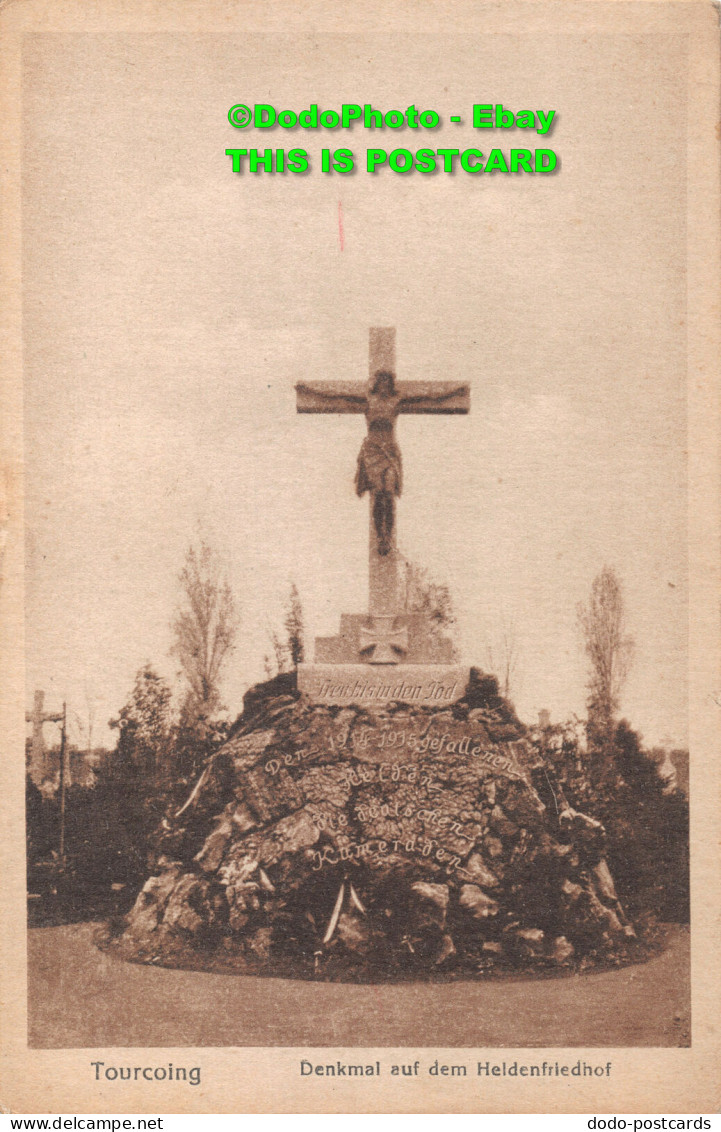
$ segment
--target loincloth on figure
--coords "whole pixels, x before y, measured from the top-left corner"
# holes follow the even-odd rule
[[[374,494],[387,493],[400,497],[402,489],[402,465],[400,449],[392,436],[386,436],[370,433],[364,440],[358,456],[355,484],[357,495],[362,496],[367,490]]]

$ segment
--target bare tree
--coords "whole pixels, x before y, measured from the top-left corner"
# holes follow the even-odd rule
[[[500,630],[494,642],[486,645],[486,662],[491,673],[498,678],[500,692],[506,699],[510,698],[512,689],[517,689],[520,654],[517,626],[515,619],[505,614],[502,619]]]
[[[184,711],[188,717],[207,719],[220,708],[220,683],[223,666],[233,651],[239,625],[239,618],[231,589],[223,574],[217,556],[203,540],[198,548],[189,548],[179,579],[182,590],[181,605],[173,621],[174,644],[172,650],[180,661],[182,673],[187,685],[187,692]]]
[[[622,587],[616,571],[605,565],[593,582],[588,603],[580,603],[577,610],[579,624],[589,662],[588,684],[589,694],[588,707],[590,728],[602,739],[611,736],[615,715],[619,709],[621,692],[629,671],[635,643],[627,633]]]
[[[452,598],[448,586],[433,579],[427,570],[405,558],[401,558],[401,605],[406,613],[424,613],[430,620],[432,631],[439,636],[453,627],[456,621]]]
[[[97,708],[99,697],[86,678],[84,685],[85,712],[74,712],[74,723],[80,741],[78,745],[86,749],[86,759],[88,763],[92,762],[93,752],[93,736],[97,712]]]
[[[290,665],[290,659],[287,644],[276,630],[272,630],[268,627],[268,633],[271,644],[273,655],[273,663],[267,653],[264,659],[264,666],[266,674],[269,679],[279,674],[289,671]]]
[[[272,648],[275,665],[275,672],[268,654],[264,658],[264,669],[269,680],[275,675],[295,669],[305,658],[305,631],[302,605],[296,584],[292,582],[286,606],[283,624],[285,637],[268,627],[268,633]]]

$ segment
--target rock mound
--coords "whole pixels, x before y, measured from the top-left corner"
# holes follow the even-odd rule
[[[564,968],[623,961],[633,957],[634,933],[618,901],[604,855],[605,832],[599,821],[571,809],[542,754],[529,742],[511,707],[498,696],[495,681],[474,671],[464,699],[446,709],[392,704],[380,709],[316,706],[299,697],[290,676],[253,688],[231,736],[206,767],[187,802],[161,832],[157,870],[141,890],[118,945],[127,958],[178,965],[228,967],[239,971],[325,978],[467,977],[510,968]]]

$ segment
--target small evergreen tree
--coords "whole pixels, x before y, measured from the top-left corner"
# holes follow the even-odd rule
[[[132,693],[116,719],[110,720],[110,727],[119,730],[117,753],[119,761],[143,776],[149,781],[157,781],[166,776],[169,770],[172,736],[171,689],[150,665],[145,665],[137,673]]]
[[[287,651],[293,668],[297,668],[298,664],[303,662],[305,654],[305,646],[304,639],[305,635],[303,611],[299,593],[294,582],[291,586],[284,623],[287,641]]]

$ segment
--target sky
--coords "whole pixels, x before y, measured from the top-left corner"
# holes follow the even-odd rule
[[[23,228],[27,578],[27,695],[43,687],[48,708],[67,698],[71,717],[86,720],[92,702],[97,742],[111,742],[105,723],[126,702],[137,669],[147,662],[175,681],[170,628],[185,550],[202,537],[218,551],[239,604],[242,630],[222,688],[231,716],[241,709],[243,692],[259,678],[292,581],[300,590],[310,637],[335,633],[341,612],[364,612],[367,601],[367,504],[353,495],[354,462],[366,427],[361,416],[297,416],[293,387],[299,379],[366,379],[369,326],[396,326],[398,378],[469,382],[472,412],[466,417],[404,417],[397,426],[406,475],[397,524],[401,549],[452,591],[461,658],[484,667],[505,626],[512,626],[520,654],[512,694],[522,719],[532,723],[543,708],[557,721],[584,712],[586,668],[575,613],[604,564],[622,579],[635,659],[623,697],[623,713],[650,743],[687,743],[686,342],[684,87],[674,37],[484,35],[396,36],[33,35],[25,53]],[[561,167],[550,176],[325,175],[318,166],[322,145],[346,145],[362,156],[367,145],[544,146],[557,150]],[[239,132],[229,125],[226,111],[236,103],[335,107],[364,100],[384,110],[414,104],[464,116],[464,125],[426,133]],[[469,124],[473,102],[557,111],[553,132],[540,140],[517,132],[479,137]],[[226,147],[305,146],[316,166],[305,176],[233,174]]]

